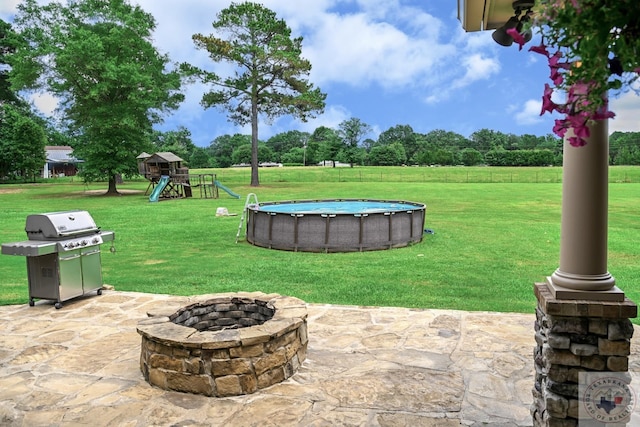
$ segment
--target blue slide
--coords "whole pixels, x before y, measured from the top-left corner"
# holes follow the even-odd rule
[[[240,196],[227,187],[223,185],[217,180],[214,181],[215,185],[226,192],[231,196],[238,199]]]
[[[157,202],[159,198],[160,195],[166,186],[169,181],[169,176],[167,176],[163,175],[158,183],[152,192],[149,198],[150,203],[151,202]]]

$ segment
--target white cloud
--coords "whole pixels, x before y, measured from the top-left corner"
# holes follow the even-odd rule
[[[196,50],[195,46],[192,40],[192,35],[198,33],[209,34],[212,30],[211,24],[215,19],[217,14],[221,9],[220,5],[215,5],[216,2],[209,2],[198,0],[181,0],[179,8],[175,6],[175,2],[164,0],[133,0],[144,10],[154,16],[157,26],[153,37],[157,48],[164,53],[169,53],[171,60],[178,62],[188,62],[198,65],[207,62],[211,63],[206,52]]]
[[[530,99],[525,102],[521,110],[516,112],[514,115],[516,124],[521,125],[531,125],[540,123],[543,121],[540,115],[542,104],[541,100],[532,100]]]
[[[485,80],[489,78],[500,71],[500,65],[496,59],[484,57],[481,53],[476,53],[463,59],[462,64],[466,71],[463,77],[453,82],[452,87],[456,89],[465,87],[479,80]]]
[[[330,82],[338,82],[356,86],[365,86],[376,84],[386,88],[392,88],[427,80],[437,63],[454,51],[452,46],[438,43],[435,39],[429,39],[409,34],[388,22],[380,22],[363,13],[346,15],[326,14],[319,18],[318,28],[307,38],[303,53],[312,63],[312,80],[320,85]],[[428,19],[424,16],[420,19]]]
[[[640,96],[634,92],[629,92],[616,99],[611,99],[610,104],[610,108],[616,115],[613,119],[609,120],[609,132],[612,133],[616,131],[627,132],[640,132]]]
[[[0,15],[10,15],[15,14],[18,3],[20,3],[20,0],[2,0],[0,3]]]
[[[305,123],[300,122],[299,129],[308,132],[313,132],[317,127],[324,126],[330,128],[337,129],[340,123],[351,118],[352,116],[351,112],[345,107],[338,105],[333,105],[326,108],[324,114],[314,119],[312,119]]]
[[[204,113],[204,109],[200,104],[202,97],[202,95],[207,89],[205,85],[198,82],[183,87],[183,92],[185,96],[185,100],[180,105],[178,109],[174,114],[179,116],[184,123],[184,125],[194,122],[200,119]]]
[[[444,101],[449,100],[454,92],[469,86],[478,81],[489,79],[500,71],[500,64],[496,59],[486,57],[481,53],[475,53],[462,58],[459,68],[463,69],[464,73],[461,77],[457,77],[449,75],[454,81],[442,82],[437,88],[433,90],[433,94],[423,99],[428,104],[435,104]]]
[[[360,0],[359,8],[340,14],[334,12],[338,5],[342,8],[352,0],[315,0],[311,2],[292,2],[288,0],[267,0],[262,2],[267,7],[275,11],[292,28],[293,36],[304,36],[302,57],[310,60],[312,67],[310,80],[326,92],[331,84],[337,83],[360,87],[375,85],[389,89],[402,89],[408,86],[424,87],[435,84],[442,73],[436,71],[456,52],[453,45],[439,42],[443,27],[442,21],[419,9],[402,5],[396,0]],[[210,34],[213,30],[211,24],[224,5],[204,0],[185,0],[177,7],[167,0],[136,0],[141,7],[154,16],[158,25],[154,38],[160,51],[169,53],[172,60],[178,62],[187,62],[226,76],[233,72],[233,66],[212,63],[205,51],[196,50],[190,36],[195,33]],[[187,93],[187,104],[190,97]]]
[[[58,106],[59,101],[56,97],[49,93],[36,93],[29,96],[29,100],[43,113],[48,116],[52,116]]]
[[[282,117],[276,120],[271,126],[264,123],[260,123],[260,139],[264,140],[279,133],[291,130],[296,130],[311,133],[318,127],[323,126],[334,129],[338,128],[340,123],[352,117],[351,112],[343,106],[337,105],[326,106],[324,114],[305,122],[289,117]],[[248,134],[251,130],[250,127],[245,128]]]
[[[468,52],[475,52],[482,49],[492,48],[496,46],[489,31],[469,33],[466,32],[460,27],[456,33],[455,39],[457,44],[464,46],[464,50]]]

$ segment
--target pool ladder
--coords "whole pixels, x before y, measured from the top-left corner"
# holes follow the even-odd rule
[[[247,213],[247,208],[252,205],[258,206],[259,204],[258,199],[255,193],[249,193],[246,198],[244,208],[241,217],[237,232],[236,239],[236,243],[238,243],[243,225],[245,221]],[[253,203],[250,202],[253,197]],[[246,231],[245,234],[246,237]]]

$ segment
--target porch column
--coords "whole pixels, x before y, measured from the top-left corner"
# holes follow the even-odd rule
[[[559,267],[547,280],[551,292],[557,299],[624,301],[624,293],[615,286],[615,278],[607,271],[608,205],[608,165],[609,157],[608,134],[608,119],[593,122],[590,126],[590,135],[585,146],[581,147],[571,146],[567,139],[574,135],[570,129],[564,139],[561,234],[560,262]]]
[[[608,120],[594,122],[590,127],[590,137],[584,147],[574,147],[567,141],[573,134],[570,130],[564,139],[560,265],[545,283],[535,284],[534,290],[538,303],[536,311],[534,363],[536,371],[531,411],[534,427],[577,427],[583,422],[591,425],[596,420],[615,419],[618,426],[628,423],[627,409],[632,401],[627,372],[629,368],[630,341],[634,330],[630,318],[637,317],[637,305],[625,297],[624,293],[615,286],[615,280],[607,270],[608,186]],[[620,386],[620,401],[605,410],[592,403],[593,410],[589,410],[586,389],[597,387],[599,378],[615,378]]]

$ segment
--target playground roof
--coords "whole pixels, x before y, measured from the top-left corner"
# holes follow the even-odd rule
[[[180,162],[184,160],[182,159],[176,155],[170,152],[158,152],[149,157],[146,161],[151,162],[170,162],[168,163],[175,162]]]

